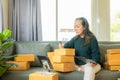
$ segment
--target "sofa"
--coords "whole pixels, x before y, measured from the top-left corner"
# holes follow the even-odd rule
[[[35,54],[35,56],[39,55],[46,56],[47,56],[47,52],[51,52],[58,48],[59,41],[41,41],[43,42],[35,41],[18,41],[16,42],[15,42],[14,46],[11,47],[8,51],[9,53],[7,54],[26,54],[31,53]],[[35,57],[35,61],[30,63],[30,69],[25,71],[12,71],[8,70],[2,77],[2,80],[29,80],[29,74],[30,74],[37,71],[41,71],[44,69],[41,66],[41,65],[38,60],[37,57]],[[95,80],[118,80],[116,79],[120,77],[120,71],[114,71],[105,69],[103,65],[101,71],[99,71],[96,75]],[[99,42],[99,47],[101,55],[101,62],[104,66],[105,58],[105,54],[107,53],[106,50],[109,49],[116,49],[120,48],[120,42],[112,42],[106,41],[103,41]],[[83,72],[73,71],[71,72],[57,72],[59,76],[59,80],[83,80],[83,76],[84,74]]]

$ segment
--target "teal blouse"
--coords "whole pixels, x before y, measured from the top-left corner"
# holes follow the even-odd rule
[[[95,62],[100,63],[100,53],[97,39],[94,37],[93,36],[90,40],[90,43],[86,45],[83,45],[84,38],[78,37],[76,38],[72,38],[71,40],[64,44],[64,47],[67,48],[74,48],[75,50],[75,56],[79,56],[86,57],[86,58],[94,60]],[[75,57],[75,63],[78,65],[82,65],[86,63],[82,61],[81,61],[76,58]]]

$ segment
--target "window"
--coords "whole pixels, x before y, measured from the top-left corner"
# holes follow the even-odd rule
[[[91,22],[90,23],[91,19],[91,0],[58,0],[58,40],[66,40],[64,41],[71,39],[75,34],[73,24],[74,26],[74,22],[75,18],[80,17],[86,17],[89,21],[90,24]]]
[[[80,17],[86,17],[88,20],[91,26],[91,0],[41,0],[41,12],[42,20],[43,36],[43,41],[47,41],[62,40],[66,40],[64,41],[71,39],[75,34],[73,24],[74,26],[74,22],[75,18]]]
[[[56,0],[41,0],[41,15],[42,27],[43,37],[43,41],[55,41],[56,39]]]
[[[110,15],[111,13],[110,17],[111,25],[110,23],[111,31],[111,41],[120,41],[120,5],[118,1],[119,0],[110,0]]]

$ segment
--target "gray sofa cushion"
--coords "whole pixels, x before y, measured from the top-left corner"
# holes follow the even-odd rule
[[[37,58],[37,54],[38,55],[46,56],[48,51],[49,53],[51,51],[51,47],[50,47],[49,43],[45,43],[30,41],[32,42],[19,42],[15,43],[15,54],[34,54],[35,56],[35,61],[30,63],[32,67],[33,66],[41,66],[41,65],[38,60]]]

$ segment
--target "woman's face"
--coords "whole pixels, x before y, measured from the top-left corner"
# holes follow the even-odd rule
[[[77,35],[84,36],[84,32],[83,34],[84,28],[82,24],[82,21],[80,20],[75,20],[74,27],[75,31]]]

